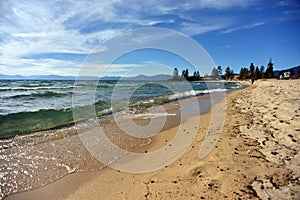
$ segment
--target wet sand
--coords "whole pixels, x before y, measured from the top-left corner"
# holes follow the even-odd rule
[[[210,112],[200,116],[189,117],[184,123],[190,129],[185,129],[186,133],[193,132],[195,121],[200,121],[195,139],[182,156],[173,163],[154,172],[135,174],[115,170],[107,167],[99,171],[92,172],[74,173],[44,187],[34,190],[9,196],[7,199],[144,199],[247,199],[300,199],[300,184],[299,180],[300,172],[300,141],[300,93],[299,88],[300,80],[269,80],[256,82],[248,88],[230,93],[226,99],[226,116],[222,132],[211,152],[204,158],[199,158],[199,151],[204,140],[210,124],[215,118]],[[163,131],[153,138],[152,143],[139,149],[139,152],[152,152],[166,145],[178,132],[179,126],[173,126]],[[218,104],[213,108],[222,111],[223,107]],[[213,132],[206,137],[215,137]]]

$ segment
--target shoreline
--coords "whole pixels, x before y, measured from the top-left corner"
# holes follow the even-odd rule
[[[265,155],[268,150],[264,150],[261,145],[260,140],[250,135],[251,133],[257,131],[253,125],[257,117],[253,112],[248,112],[256,108],[253,102],[244,105],[251,97],[252,93],[261,89],[261,81],[258,85],[254,84],[246,88],[229,93],[226,99],[227,106],[225,123],[222,132],[218,141],[209,155],[202,159],[199,158],[199,151],[210,121],[211,112],[198,116],[189,118],[186,123],[188,123],[195,118],[200,118],[200,125],[198,129],[198,133],[192,144],[180,158],[170,165],[160,170],[154,172],[143,174],[133,174],[117,171],[107,167],[100,171],[79,173],[74,173],[44,187],[27,192],[11,195],[6,199],[47,199],[50,195],[54,195],[52,199],[96,199],[100,198],[113,199],[125,198],[132,199],[155,199],[160,198],[165,199],[169,198],[176,199],[196,199],[203,198],[208,199],[226,198],[230,199],[235,198],[243,198],[266,199],[282,193],[286,197],[295,198],[299,197],[297,192],[299,172],[294,168],[288,168],[286,163],[276,163],[269,159],[270,156]],[[178,127],[174,127],[165,131],[153,140],[151,144],[143,147],[140,151],[152,151],[164,145],[165,141],[170,139]],[[290,145],[299,145],[297,137],[293,135],[295,142]],[[292,162],[300,159],[291,157]],[[274,85],[283,82],[275,80]],[[273,81],[268,81],[262,84],[268,83],[273,84]],[[291,146],[297,150],[298,146],[295,147]],[[257,122],[258,125],[263,122]]]
[[[205,95],[196,96],[196,97],[180,99],[184,102],[182,106],[187,106],[188,108],[190,101],[191,103],[194,98],[193,102],[198,102],[201,109],[200,114],[206,113],[210,111],[211,109],[211,105],[213,105],[217,103],[218,102],[211,102],[211,99],[210,94],[203,94]],[[62,179],[65,179],[66,177],[73,176],[75,171],[79,163],[77,162],[78,164],[69,164],[70,167],[65,166],[70,169],[67,171],[71,170],[72,172],[67,174],[55,181],[45,185],[41,187],[36,187],[32,189],[25,191],[21,191],[14,194],[9,195],[9,197],[20,194],[26,193],[31,191],[38,190],[41,188],[47,187],[50,185],[54,184]],[[164,132],[168,131],[177,127],[180,121],[179,121],[175,119],[179,117],[174,116],[170,115],[171,120],[168,120],[164,127],[163,126],[162,132]],[[168,113],[177,113],[179,112],[178,108],[177,101],[172,101],[163,105],[166,109]],[[83,145],[79,145],[74,132],[75,131],[71,129],[70,131],[69,129],[66,137],[70,137],[67,135],[71,134],[71,138],[72,139],[67,139],[68,144],[72,141],[76,144],[80,146],[84,146]],[[100,169],[96,169],[99,165],[95,163],[94,158],[90,159],[93,164],[92,163],[92,167],[94,165],[97,167],[94,167],[92,171],[102,171],[104,167],[100,167]],[[90,170],[86,171],[87,170],[76,170],[76,173],[88,174]],[[81,157],[85,156],[90,157],[84,148],[84,154],[79,156]],[[193,110],[190,114],[189,112],[187,118],[188,118],[192,116],[195,117],[194,112]],[[139,147],[137,151],[135,152],[144,152],[143,147]],[[137,121],[134,120],[138,125],[140,121],[142,126],[143,124],[143,120]],[[234,91],[239,89],[232,89],[227,92],[226,93]],[[110,131],[114,130],[114,127],[113,130],[110,126],[108,127]],[[168,137],[170,141],[172,138],[172,136]],[[52,130],[48,131],[44,131],[47,132],[52,132]],[[105,120],[104,119],[104,124],[106,124]],[[162,146],[166,144],[164,144],[159,145]],[[146,123],[147,125],[147,119],[146,121],[145,119]],[[73,138],[75,138],[75,143],[74,140]],[[106,128],[104,127],[104,129],[108,129]],[[147,147],[144,148],[148,148],[148,145]],[[162,105],[157,105],[160,106]],[[164,134],[159,134],[162,135]],[[155,138],[150,138],[153,139]],[[74,167],[71,166],[76,166]],[[79,169],[81,168],[80,166]]]
[[[13,192],[9,196],[17,193],[21,193],[37,189],[41,187],[47,186],[75,172],[80,172],[97,171],[102,169],[103,165],[90,155],[82,143],[77,133],[78,129],[83,130],[89,129],[94,126],[94,119],[86,124],[81,122],[78,127],[73,126],[60,129],[55,129],[47,130],[26,135],[19,136],[7,141],[11,143],[13,155],[4,155],[8,162],[3,164],[2,168],[6,170],[6,167],[15,166],[14,162],[8,160],[19,160],[27,168],[13,168],[14,171],[18,172],[9,183],[18,182],[17,188],[8,187],[1,188],[4,194]],[[112,116],[103,118],[100,118],[102,128],[109,134],[108,137],[112,139],[112,142],[123,149],[131,150],[139,148],[150,142],[146,139],[136,139],[123,133],[113,121]],[[170,115],[161,131],[168,130],[180,124],[180,120],[181,112],[180,113],[178,102],[174,100],[161,105],[154,106],[154,113],[160,110],[159,107],[163,106]],[[198,103],[201,108],[201,113],[205,113],[209,111],[211,105],[215,103],[211,102],[211,98],[209,94],[205,94],[191,98],[186,98],[179,100],[185,104],[181,106],[189,107],[192,98]],[[143,126],[148,124],[148,120],[138,118],[134,122]],[[184,118],[195,115],[195,111],[191,110]],[[7,192],[8,188],[12,188],[12,190]],[[25,145],[18,146],[20,143]],[[134,146],[126,144],[134,144]],[[35,157],[33,161],[32,155]],[[89,124],[88,128],[85,126]],[[28,153],[24,154],[26,150]],[[120,143],[121,140],[125,141]]]
[[[100,110],[90,116],[87,115],[83,118],[76,119],[76,122],[73,121],[74,116],[71,114],[73,107],[68,107],[54,109],[52,108],[43,108],[39,109],[27,110],[16,112],[9,109],[8,108],[7,113],[1,113],[0,119],[4,121],[0,126],[3,130],[0,135],[0,139],[12,139],[16,136],[24,135],[28,135],[36,132],[53,131],[73,126],[80,122],[84,123],[88,121],[93,118],[102,118],[108,116],[112,114],[111,108],[105,108],[104,110]],[[145,101],[141,100],[135,102],[129,107],[133,108],[133,111],[137,109],[143,109],[137,111],[141,111],[148,108],[152,106],[168,104],[178,99],[182,99],[189,98],[194,95],[199,96],[205,95],[212,92],[208,90],[215,90],[209,88],[200,89],[198,93],[198,89],[194,90],[197,92],[189,94],[188,91],[182,92],[175,92],[174,94],[165,96],[163,95],[151,98]],[[6,99],[15,99],[15,97],[22,97],[22,94],[15,94],[13,95],[9,94],[10,96]],[[52,114],[54,116],[60,116],[60,120],[56,120],[56,118],[51,118]],[[235,87],[240,87],[235,85],[229,88],[225,88],[230,90]],[[43,122],[43,114],[47,116]],[[15,119],[22,119],[21,123]],[[125,110],[114,111],[116,112],[122,112]],[[236,83],[228,81],[224,83]],[[220,81],[214,81],[211,83],[216,83]],[[70,96],[70,92],[65,94]],[[13,125],[11,124],[21,124],[19,125]],[[96,101],[95,106],[98,105]],[[206,83],[204,82],[198,82],[201,83]]]
[[[113,176],[119,176],[120,174],[131,179],[130,174],[125,172],[121,172],[110,168],[108,166],[104,166],[104,168],[94,171],[82,172],[78,172],[66,175],[66,176],[54,182],[42,187],[33,190],[27,191],[22,192],[10,195],[4,199],[48,199],[49,196],[51,196],[55,199],[68,199],[69,194],[71,194],[82,187],[85,184],[89,184],[90,182],[100,178],[104,176],[106,178]],[[151,138],[151,143],[145,146],[138,148],[135,152],[139,153],[155,151],[155,150],[164,146],[166,141],[171,141],[178,129],[178,125],[172,125],[168,128],[164,128],[164,130],[155,136]],[[205,129],[209,122],[210,113],[211,107],[206,110],[200,115],[201,119],[206,122],[202,123],[201,129]],[[149,173],[143,174],[134,174],[133,177],[138,176],[150,176],[157,173],[157,171]],[[185,123],[189,123],[200,116],[190,116]],[[196,97],[201,99],[203,98],[207,99],[207,95]],[[65,187],[68,185],[72,182],[72,186]],[[195,147],[193,144],[189,149]],[[185,100],[189,101],[189,97]],[[172,101],[168,104],[173,103]],[[215,106],[216,104],[212,105]],[[173,164],[169,165],[172,166]]]

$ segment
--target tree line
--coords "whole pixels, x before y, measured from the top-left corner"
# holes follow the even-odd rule
[[[191,76],[189,76],[189,70],[187,69],[183,70],[180,76],[179,73],[178,68],[174,68],[173,74],[173,78],[170,80],[181,80],[196,81],[201,79],[199,71],[194,71],[193,75]]]
[[[251,63],[249,68],[245,67],[242,67],[238,75],[238,79],[242,80],[246,80],[254,78],[255,79],[273,78],[274,77],[274,73],[272,60],[271,58],[267,66],[267,67],[266,71],[265,68],[262,64],[259,68],[258,66],[255,67],[253,63]],[[222,70],[221,66],[216,67],[213,68],[211,75],[213,79],[217,79],[220,77],[227,80],[231,80],[233,79],[235,75],[232,69],[229,68],[231,67],[226,67],[224,76],[223,74],[222,76]]]
[[[240,81],[241,80],[246,80],[250,78],[259,79],[270,78],[274,78],[274,73],[272,60],[271,58],[267,66],[266,71],[265,68],[262,64],[260,67],[256,66],[256,68],[253,63],[251,63],[249,69],[245,68],[241,68],[239,76]]]
[[[219,66],[216,68],[214,67],[211,74],[211,78],[216,80],[218,79],[222,79],[222,77],[228,80],[231,79],[235,78],[234,77],[234,73],[232,69],[229,68],[231,67],[226,67],[225,69],[225,73],[223,77],[222,74],[222,68],[223,67]]]
[[[260,79],[265,79],[274,78],[274,72],[272,58],[270,58],[266,68],[265,69],[264,65],[259,66],[255,66],[252,62],[249,67],[250,68],[244,67],[241,68],[239,74],[235,74],[233,70],[228,66],[227,66],[224,71],[224,75],[222,72],[222,66],[214,67],[213,68],[210,76],[208,75],[207,74],[201,77],[199,71],[194,71],[194,72],[190,77],[189,73],[189,70],[187,69],[182,70],[182,72],[180,76],[179,73],[178,68],[174,68],[173,74],[173,78],[170,80],[182,80],[195,81],[207,79],[220,80],[220,79],[233,80],[234,78],[238,78],[240,80],[246,80],[251,79],[255,80]],[[292,77],[294,75],[294,71],[292,69],[290,73]],[[283,75],[284,71],[281,71],[279,75]],[[300,67],[299,69],[298,76],[300,76]]]

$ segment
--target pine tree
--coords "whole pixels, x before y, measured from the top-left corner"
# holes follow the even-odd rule
[[[219,70],[218,72],[217,68],[214,67],[212,70],[211,75],[213,79],[218,79],[219,77]]]
[[[186,71],[184,70],[183,69],[181,77],[182,79],[186,77]]]
[[[249,70],[250,68],[250,76],[253,77],[254,76],[254,72],[255,68],[253,63],[251,63],[250,66]]]
[[[270,58],[270,60],[268,64],[268,66],[266,70],[265,76],[267,77],[265,78],[273,78],[274,76],[273,66],[274,64],[272,62],[272,58]]]
[[[187,68],[185,71],[185,78],[187,79],[189,77],[189,73]]]
[[[261,77],[262,79],[265,78],[265,69],[263,65],[261,65],[260,70]]]
[[[234,76],[234,71],[232,70],[230,70],[230,79],[233,80]]]
[[[241,68],[239,78],[242,80],[247,80],[248,76],[249,76],[249,70],[246,68]]]
[[[230,67],[226,67],[225,72],[225,78],[228,79],[231,77],[231,71]]]
[[[254,77],[255,75],[255,79],[257,79],[261,78],[260,70],[259,70],[258,66],[255,68]]]
[[[243,80],[245,78],[243,76],[244,70],[243,66],[240,70],[239,77],[240,80]]]

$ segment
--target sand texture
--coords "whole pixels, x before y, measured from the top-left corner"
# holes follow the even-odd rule
[[[251,184],[261,199],[266,199],[270,198],[275,199],[292,199],[300,196],[299,174],[300,176],[300,88],[300,80],[282,81],[275,80],[273,81],[263,81],[259,82],[257,87],[252,90],[245,91],[241,97],[237,100],[236,105],[242,110],[240,111],[252,118],[251,123],[240,127],[240,136],[246,138],[248,137],[259,142],[260,151],[268,161],[282,165],[294,172],[283,177],[277,176],[266,177],[265,179],[258,179]]]
[[[197,134],[193,142],[182,156],[173,163],[155,172],[136,174],[122,172],[107,167],[99,171],[83,173],[74,173],[50,185],[28,192],[11,195],[8,199],[79,199],[179,199],[286,199],[300,199],[300,184],[299,180],[300,170],[300,156],[299,152],[300,146],[300,80],[269,80],[267,81],[257,81],[248,88],[230,93],[226,98],[226,115],[221,134],[211,152],[204,158],[199,158],[199,152],[210,124],[216,119],[211,112],[200,116],[200,124],[197,130]],[[138,151],[143,152],[150,152],[163,146],[174,137],[174,133],[178,132],[178,127],[173,127],[162,132],[153,138],[153,142]],[[199,117],[191,117],[185,122],[187,127],[195,122]],[[215,104],[215,108],[221,112],[224,107]],[[186,132],[192,131],[195,126],[191,126]],[[211,137],[218,138],[212,132]]]

